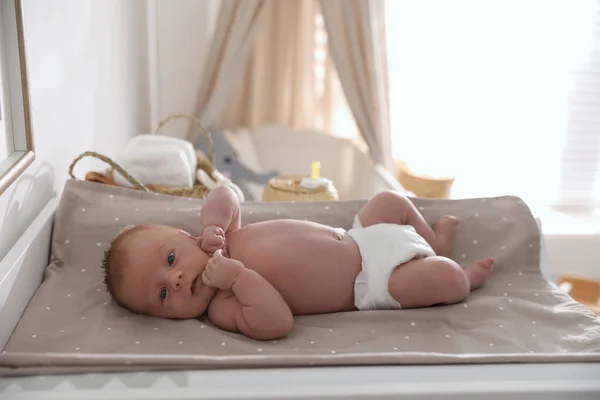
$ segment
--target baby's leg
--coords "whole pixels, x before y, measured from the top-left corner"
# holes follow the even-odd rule
[[[388,288],[389,292],[394,299],[400,303],[403,309],[427,307],[440,304],[454,304],[463,301],[471,291],[480,287],[491,273],[494,260],[488,259],[475,261],[463,270],[457,263],[445,257],[434,256],[418,259],[414,259],[396,268],[389,279]]]
[[[433,229],[430,227],[411,201],[407,197],[392,191],[384,191],[376,195],[359,211],[358,216],[362,226],[365,227],[381,223],[390,223],[402,225],[410,225],[414,227],[417,233],[425,239],[438,255],[447,257],[451,257],[452,236],[454,229],[458,223],[458,219],[454,217],[450,216],[443,217],[434,224]]]

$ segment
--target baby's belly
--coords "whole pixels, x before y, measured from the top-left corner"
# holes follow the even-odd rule
[[[257,265],[257,271],[273,284],[286,301],[295,315],[347,311],[354,310],[354,283],[361,267],[360,254],[356,246],[350,237],[344,236],[343,241],[334,249],[323,249],[323,252],[316,251],[311,254],[301,255],[289,250],[282,250],[281,261],[287,261],[280,264],[267,263],[261,267]],[[297,262],[308,257],[312,260],[306,262]]]
[[[308,231],[301,235],[291,234],[281,231],[275,236],[266,235],[254,239],[245,246],[241,241],[236,243],[236,249],[230,248],[231,256],[243,262],[245,266],[258,272],[278,290],[295,315],[337,312],[354,310],[354,282],[361,269],[360,251],[354,241],[344,233],[339,233],[331,228],[327,228],[322,231]]]

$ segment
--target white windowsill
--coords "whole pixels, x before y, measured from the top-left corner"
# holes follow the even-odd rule
[[[570,236],[585,235],[591,235],[595,236],[600,235],[600,209],[587,212],[563,211],[559,211],[548,208],[541,208],[537,210],[533,210],[534,215],[541,220],[543,229],[545,235],[566,235]]]
[[[587,212],[571,212],[548,209],[539,209],[534,215],[541,220],[541,226],[548,259],[549,269],[556,281],[563,274],[580,276],[600,280],[600,214],[598,210]]]

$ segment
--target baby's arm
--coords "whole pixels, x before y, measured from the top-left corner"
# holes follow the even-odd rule
[[[240,228],[241,224],[239,199],[233,190],[226,186],[219,186],[210,192],[206,199],[201,211],[202,237],[201,248],[211,255],[216,249],[226,249],[225,242],[225,234]]]
[[[202,278],[205,284],[221,289],[209,305],[208,316],[213,323],[221,329],[234,332],[239,332],[251,338],[261,340],[275,339],[284,336],[291,331],[293,324],[293,316],[287,304],[279,293],[271,284],[255,271],[245,268],[241,262],[224,257],[218,250],[207,266]]]
[[[203,227],[214,226],[221,228],[225,233],[239,229],[241,225],[240,210],[240,205],[238,197],[232,189],[226,186],[219,186],[212,190],[207,197],[201,210],[201,221]]]

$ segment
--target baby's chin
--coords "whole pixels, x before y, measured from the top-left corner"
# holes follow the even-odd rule
[[[201,292],[197,294],[199,297],[193,304],[186,305],[186,307],[178,308],[174,310],[169,310],[169,314],[163,317],[174,319],[191,319],[198,318],[205,314],[208,308],[210,302],[216,293],[216,289],[208,287],[203,287]]]

